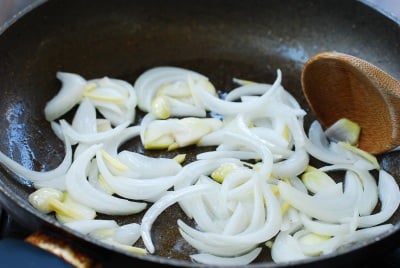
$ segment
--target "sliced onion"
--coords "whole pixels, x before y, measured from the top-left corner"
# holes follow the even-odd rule
[[[223,158],[236,158],[242,160],[249,160],[256,159],[259,157],[257,153],[248,151],[230,150],[218,150],[214,151],[197,154],[196,158],[199,160],[205,160]]]
[[[205,252],[211,254],[226,257],[231,257],[236,255],[240,255],[244,254],[255,247],[253,243],[243,243],[237,244],[227,243],[224,241],[217,241],[213,240],[211,241],[207,241],[202,239],[198,239],[185,231],[189,230],[188,226],[184,224],[181,220],[178,220],[178,224],[181,228],[179,230],[183,238],[192,246],[197,249],[201,252]]]
[[[151,235],[150,233],[152,225],[156,219],[165,209],[184,198],[203,193],[212,190],[212,186],[211,188],[210,185],[192,185],[194,186],[189,186],[183,189],[168,193],[152,205],[145,213],[142,219],[141,228],[141,236],[145,245],[147,249],[150,253],[154,253],[155,249],[151,239]]]
[[[62,86],[58,93],[48,102],[46,104],[44,111],[47,120],[52,121],[58,118],[63,115],[70,110],[81,100],[85,84],[86,86],[86,80],[79,75],[71,73],[61,72],[57,72],[57,78],[62,82]]]
[[[87,234],[94,231],[95,230],[100,229],[117,228],[118,226],[117,222],[114,220],[106,220],[95,219],[91,220],[82,220],[69,222],[64,224],[66,226],[79,232],[83,234]]]
[[[75,113],[72,123],[72,128],[78,132],[78,133],[85,134],[90,134],[95,133],[97,132],[96,117],[96,111],[95,107],[92,102],[88,99],[84,98]]]
[[[311,155],[320,160],[326,163],[332,164],[345,163],[352,163],[352,160],[345,157],[334,152],[329,149],[329,143],[327,139],[319,122],[314,120],[309,129],[309,140],[306,140],[305,146],[307,150]]]
[[[268,109],[268,104],[266,105],[270,97],[279,86],[281,82],[281,72],[279,69],[277,72],[277,78],[274,83],[271,87],[271,89],[266,92],[262,97],[253,102],[247,102],[243,103],[231,102],[222,100],[211,94],[205,91],[196,90],[196,94],[205,107],[209,110],[221,115],[238,114],[242,114],[251,111],[256,110],[263,106]]]
[[[280,181],[278,184],[279,191],[283,199],[287,201],[290,205],[296,208],[306,214],[312,217],[329,222],[334,223],[338,223],[342,219],[350,217],[353,215],[355,207],[358,197],[351,194],[342,194],[341,196],[329,197],[325,197],[311,196],[301,192],[293,187],[284,182]]]
[[[153,200],[153,198],[158,197],[163,193],[173,186],[177,178],[173,176],[166,176],[149,179],[132,178],[119,176],[115,176],[110,172],[105,164],[101,153],[99,150],[96,154],[96,158],[98,166],[100,172],[103,176],[105,180],[112,190],[119,195],[126,198],[136,200]]]
[[[193,254],[189,256],[197,262],[208,265],[230,266],[243,265],[249,264],[250,263],[260,254],[261,250],[261,248],[256,248],[248,253],[237,257],[233,257],[229,258],[216,256],[214,255],[201,253],[197,254]]]
[[[49,181],[57,178],[62,180],[63,177],[66,173],[70,166],[72,162],[72,154],[73,154],[71,146],[69,139],[64,139],[65,147],[65,155],[63,160],[58,167],[52,170],[46,171],[35,171],[27,168],[23,166],[6,155],[2,152],[0,152],[0,163],[5,167],[11,171],[18,176],[19,176],[32,182],[38,182]]]
[[[221,158],[217,159],[198,160],[185,165],[177,175],[177,181],[174,186],[174,189],[177,190],[184,188],[187,186],[195,184],[201,175],[209,175],[223,163],[231,163],[241,165],[241,161],[235,158]]]
[[[327,166],[319,168],[322,171],[345,170],[353,171],[356,174],[362,185],[363,189],[360,202],[359,200],[359,211],[360,215],[367,215],[371,213],[376,206],[378,202],[378,187],[375,179],[369,171],[357,168],[352,165],[338,164],[335,165]]]
[[[110,139],[120,134],[125,128],[129,126],[129,122],[125,122],[110,130],[102,132],[90,134],[85,134],[79,133],[72,128],[70,124],[68,124],[65,120],[61,119],[60,122],[62,128],[64,133],[73,141],[74,141],[73,144],[76,144],[78,142],[86,143],[88,144],[92,144],[104,142],[104,140]]]
[[[305,170],[308,165],[309,161],[309,156],[304,148],[296,148],[296,149],[292,156],[291,156],[287,159],[280,162],[274,164],[272,168],[272,173],[276,176],[282,178],[289,178],[294,177],[300,174]]]
[[[160,87],[164,85],[169,84],[180,82],[188,82],[188,77],[192,80],[189,80],[189,86],[191,89],[190,83],[196,83],[197,79],[198,81],[205,80],[207,82],[208,78],[196,72],[189,70],[176,67],[165,66],[161,67],[156,67],[148,70],[141,74],[135,82],[134,86],[137,91],[138,101],[138,105],[141,110],[147,112],[151,112],[152,102],[156,94],[160,89]],[[202,91],[202,87],[196,86],[194,87]],[[194,106],[199,106],[195,104]]]
[[[246,84],[236,88],[232,90],[225,96],[225,100],[228,101],[234,101],[239,99],[243,96],[257,95],[261,95],[265,94],[268,90],[270,90],[272,85],[268,84],[256,83],[249,83],[251,84]]]
[[[109,154],[114,157],[118,157],[119,147],[127,141],[139,135],[140,135],[140,131],[142,130],[141,126],[130,126],[126,128],[120,133],[120,134],[109,139],[105,142],[103,147],[105,151]]]
[[[45,180],[36,181],[33,183],[35,188],[37,189],[42,188],[52,188],[57,189],[62,191],[66,190],[65,178],[65,174],[58,177],[55,177],[51,179]]]
[[[267,210],[267,215],[265,218],[264,224],[259,228],[254,228],[253,229],[251,225],[245,232],[239,234],[233,235],[227,235],[215,233],[206,232],[202,232],[191,228],[182,222],[178,222],[179,227],[185,232],[189,235],[204,242],[211,243],[223,243],[244,244],[248,244],[250,243],[255,244],[263,242],[268,240],[277,234],[279,230],[282,218],[279,203],[269,188],[261,183],[262,188],[264,197],[267,201],[266,212]],[[257,219],[258,215],[253,214],[253,218]]]
[[[133,245],[140,237],[140,225],[136,223],[129,223],[131,224],[127,224],[123,225],[116,229],[115,233],[113,234],[112,239],[116,242],[120,244],[127,245]]]
[[[311,232],[323,235],[327,235],[334,236],[347,234],[353,231],[354,231],[351,227],[349,223],[334,224],[317,220],[313,220],[308,216],[302,213],[301,212],[300,217],[300,218],[303,224],[306,229],[311,231]]]
[[[301,224],[300,217],[300,212],[294,208],[293,207],[289,207],[286,213],[284,213],[282,222],[281,229],[280,230],[284,232],[289,231],[289,232],[293,230],[298,229],[300,224]]]
[[[293,235],[294,240],[295,239],[303,253],[309,257],[318,256],[322,254],[327,254],[332,252],[338,248],[342,244],[346,242],[344,236],[340,236],[330,237],[328,236],[321,239],[321,235],[311,233],[310,231],[302,229],[304,230],[300,230]]]
[[[223,224],[221,221],[216,221],[214,216],[209,210],[209,209],[204,201],[202,196],[195,196],[190,198],[190,202],[192,206],[190,208],[191,214],[196,223],[197,227],[205,231],[216,232],[222,232]]]
[[[174,99],[170,99],[170,106],[171,104],[170,110],[170,114],[174,116],[175,117],[182,117],[186,116],[195,117],[206,117],[206,112],[203,108],[196,106],[192,104],[185,103],[185,102]]]
[[[87,180],[86,170],[91,160],[95,155],[97,151],[101,148],[101,145],[92,145],[89,149],[80,155],[72,164],[66,175],[66,187],[71,196],[77,201],[87,206],[92,208],[98,212],[111,215],[126,215],[140,212],[146,208],[146,204],[137,202],[130,201],[112,196],[105,193],[94,188]]]
[[[125,122],[133,123],[135,119],[136,112],[137,100],[136,92],[132,85],[126,81],[118,79],[105,77],[104,78],[98,79],[89,80],[88,83],[94,83],[98,86],[93,90],[93,94],[97,94],[101,96],[110,97],[115,97],[123,100],[119,102],[110,102],[101,100],[93,100],[97,109],[105,118],[110,120],[114,126],[116,126]]]
[[[167,158],[154,158],[146,156],[141,154],[128,151],[124,150],[118,154],[118,160],[124,164],[129,167],[128,171],[124,172],[124,176],[131,177],[139,177],[143,179],[149,178],[162,177],[170,176],[175,175],[183,168],[176,160]]]
[[[261,158],[262,159],[262,163],[261,167],[259,171],[260,175],[261,176],[265,178],[269,178],[272,171],[273,161],[273,157],[271,151],[265,146],[260,146],[260,145],[257,140],[251,139],[250,137],[237,134],[238,133],[227,133],[226,136],[226,140],[237,145],[240,145],[248,149],[257,153],[260,159]]]
[[[304,254],[290,233],[291,232],[280,232],[276,237],[274,241],[273,245],[271,249],[271,255],[274,262],[278,263],[289,262],[308,258],[308,256]]]
[[[399,187],[394,178],[387,172],[383,170],[380,170],[379,175],[379,182],[378,186],[379,192],[379,198],[381,202],[381,210],[377,213],[371,215],[367,215],[363,216],[358,219],[358,227],[368,227],[377,225],[383,223],[389,219],[395,212],[399,206],[400,202],[400,194]]]
[[[223,232],[223,234],[229,234],[227,235],[237,234],[243,232],[248,224],[248,220],[244,220],[249,218],[248,217],[248,212],[243,204],[239,202],[236,206],[231,216],[225,225]]]

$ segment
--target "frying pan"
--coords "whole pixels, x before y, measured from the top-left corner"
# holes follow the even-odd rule
[[[53,169],[62,161],[64,154],[63,144],[53,133],[43,114],[44,105],[59,91],[60,84],[55,75],[58,70],[77,73],[88,79],[106,76],[123,79],[133,83],[140,73],[151,67],[163,65],[177,66],[192,69],[209,77],[218,90],[225,91],[231,88],[233,77],[269,83],[273,81],[278,68],[282,70],[284,87],[296,97],[307,112],[306,127],[312,121],[313,117],[301,92],[300,77],[302,67],[309,57],[321,51],[339,51],[362,58],[378,66],[396,78],[400,79],[400,29],[397,23],[361,2],[342,0],[310,0],[306,1],[286,0],[257,1],[189,0],[182,1],[132,0],[52,0],[40,1],[2,30],[0,37],[0,115],[0,150],[25,166],[37,170]],[[105,266],[157,264],[167,266],[196,266],[187,256],[195,251],[181,239],[176,227],[176,219],[185,217],[176,205],[170,208],[154,223],[152,235],[156,246],[156,254],[143,256],[128,253],[65,228],[53,216],[40,213],[29,204],[26,197],[35,190],[30,183],[0,168],[0,204],[23,226],[29,230],[45,232],[78,248]],[[394,224],[394,229],[374,239],[359,243],[325,256],[278,265],[272,262],[268,252],[263,253],[250,267],[312,266],[354,265],[372,256],[398,246],[400,234],[400,210],[388,221]],[[379,156],[379,160],[383,168],[391,173],[400,183],[400,160],[398,151]],[[114,217],[119,223],[140,222],[140,215],[125,217]],[[124,145],[128,149],[141,151],[139,141],[131,141]],[[192,148],[186,152],[193,156],[196,150]]]

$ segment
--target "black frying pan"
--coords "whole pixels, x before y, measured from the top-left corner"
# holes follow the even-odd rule
[[[43,114],[44,105],[61,87],[55,75],[58,70],[77,73],[88,79],[106,76],[118,78],[133,82],[140,73],[149,68],[160,65],[173,65],[191,69],[204,74],[221,90],[231,89],[231,78],[236,77],[270,83],[274,79],[277,67],[283,71],[283,84],[302,104],[309,111],[301,92],[300,75],[303,64],[315,53],[332,50],[347,53],[365,59],[385,70],[396,78],[400,79],[400,29],[397,23],[361,2],[342,0],[323,0],[299,1],[295,0],[243,1],[188,0],[184,1],[132,0],[53,0],[46,1],[18,19],[0,35],[0,115],[0,149],[24,165],[36,170],[44,170],[56,167],[63,158],[64,152],[63,144],[55,137]],[[0,169],[0,203],[22,225],[32,231],[42,230],[66,241],[83,250],[95,259],[106,266],[114,265],[155,263],[176,266],[195,265],[189,261],[187,254],[194,251],[188,246],[177,247],[183,242],[176,227],[176,220],[184,216],[176,206],[168,209],[153,226],[153,237],[157,250],[155,255],[140,256],[129,254],[66,229],[51,216],[38,213],[27,201],[28,195],[34,190],[31,185],[9,173],[4,169]],[[389,221],[395,225],[392,231],[381,235],[377,238],[325,256],[289,264],[294,266],[356,264],[374,255],[399,245],[400,230],[400,211]],[[397,152],[379,156],[383,168],[390,172],[400,181],[400,159]],[[275,267],[266,253],[250,266],[257,267]],[[140,215],[126,218],[114,218],[122,223],[140,219]],[[124,145],[132,150],[141,146],[134,141]],[[307,125],[314,118],[309,114],[307,118]]]

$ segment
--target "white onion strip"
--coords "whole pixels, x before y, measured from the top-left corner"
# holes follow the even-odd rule
[[[62,72],[57,72],[57,78],[62,82],[62,86],[60,90],[46,105],[44,110],[47,121],[52,121],[56,119],[64,114],[73,108],[81,99],[86,81],[84,78],[79,75],[70,73]]]
[[[194,229],[188,226],[182,222],[178,222],[179,227],[183,229],[186,233],[203,241],[207,241],[209,243],[222,243],[245,244],[251,243],[255,244],[263,242],[268,240],[274,236],[278,233],[279,229],[282,219],[280,208],[278,201],[271,191],[268,186],[262,185],[264,182],[260,184],[264,197],[267,201],[267,207],[266,205],[267,214],[265,222],[262,227],[255,230],[249,229],[249,232],[245,232],[235,235],[227,235],[209,232],[205,233]]]
[[[245,265],[250,263],[260,254],[261,250],[261,248],[257,248],[245,254],[237,257],[226,258],[204,253],[194,254],[190,255],[191,258],[197,262],[208,265],[229,266]]]
[[[176,180],[176,176],[168,176],[149,179],[138,179],[120,176],[114,176],[108,169],[103,159],[101,152],[97,150],[96,158],[99,170],[110,187],[119,195],[126,198],[136,200],[150,200],[155,197],[159,196],[173,186]]]
[[[306,214],[312,217],[332,223],[338,223],[341,219],[348,218],[352,216],[354,212],[354,207],[359,197],[353,195],[350,193],[346,194],[346,191],[339,196],[331,197],[325,197],[311,196],[301,192],[293,187],[284,182],[280,181],[278,184],[279,191],[283,199],[287,201],[290,205],[296,208]]]
[[[186,187],[183,189],[168,193],[153,204],[145,213],[142,219],[141,228],[141,236],[145,245],[147,249],[150,253],[155,253],[155,248],[152,242],[150,233],[152,225],[158,216],[167,208],[177,202],[185,198],[195,195],[201,194],[205,192],[213,190],[213,188],[209,185],[206,184],[202,185],[195,185]]]
[[[254,102],[247,102],[241,103],[225,101],[218,98],[205,91],[196,90],[196,94],[202,102],[205,107],[209,110],[222,115],[243,114],[257,109],[257,107],[262,107],[268,109],[268,104],[266,104],[270,97],[279,86],[281,82],[281,72],[279,69],[277,72],[277,78],[269,90],[263,95]]]
[[[63,118],[61,121],[60,119],[60,124],[66,136],[68,136],[74,143],[75,145],[78,141],[79,142],[91,144],[105,142],[103,141],[114,137],[120,134],[122,131],[128,127],[130,123],[127,121],[119,125],[112,129],[107,131],[89,134],[83,134],[79,133],[73,129],[71,125],[67,123]]]
[[[346,223],[338,224],[334,224],[317,220],[313,220],[308,216],[302,213],[301,212],[300,217],[300,218],[305,228],[310,231],[317,234],[333,236],[339,235],[343,235],[353,231],[353,230],[350,225],[351,224]]]
[[[101,229],[116,228],[119,226],[115,220],[102,220],[95,219],[91,220],[82,220],[65,223],[64,225],[79,232],[83,234],[87,234],[94,231],[94,230]]]
[[[91,146],[76,159],[71,166],[66,175],[66,187],[71,196],[77,201],[101,213],[113,215],[126,215],[140,212],[146,208],[146,204],[144,203],[135,202],[111,196],[94,188],[87,180],[86,170],[91,160],[95,155],[97,151],[101,148],[101,145],[96,144]]]
[[[358,227],[368,227],[380,224],[384,222],[390,218],[395,212],[399,206],[400,202],[400,194],[399,187],[393,177],[389,175],[386,171],[381,170],[379,174],[379,182],[378,186],[379,190],[379,196],[381,203],[381,209],[378,213],[370,215],[365,216],[361,216],[358,220]]]
[[[361,215],[367,215],[371,213],[376,206],[378,202],[378,187],[375,179],[369,171],[358,168],[353,165],[339,164],[334,165],[321,167],[320,170],[325,172],[339,170],[348,170],[352,171],[357,174],[357,176],[361,183],[363,188],[361,199],[359,202],[360,207],[359,211]]]
[[[39,182],[48,181],[64,176],[72,163],[73,152],[69,139],[64,139],[65,149],[65,155],[63,161],[59,165],[59,166],[52,170],[44,171],[35,171],[27,168],[23,166],[6,155],[0,151],[0,163],[15,174],[23,178],[28,179],[33,182]]]

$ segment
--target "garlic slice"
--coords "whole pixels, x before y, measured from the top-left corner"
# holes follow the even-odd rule
[[[356,145],[358,142],[359,137],[361,129],[359,125],[355,122],[354,122],[349,119],[345,118],[341,118],[325,130],[325,133],[327,137],[337,142],[339,141],[344,142],[346,142],[352,145]]]

